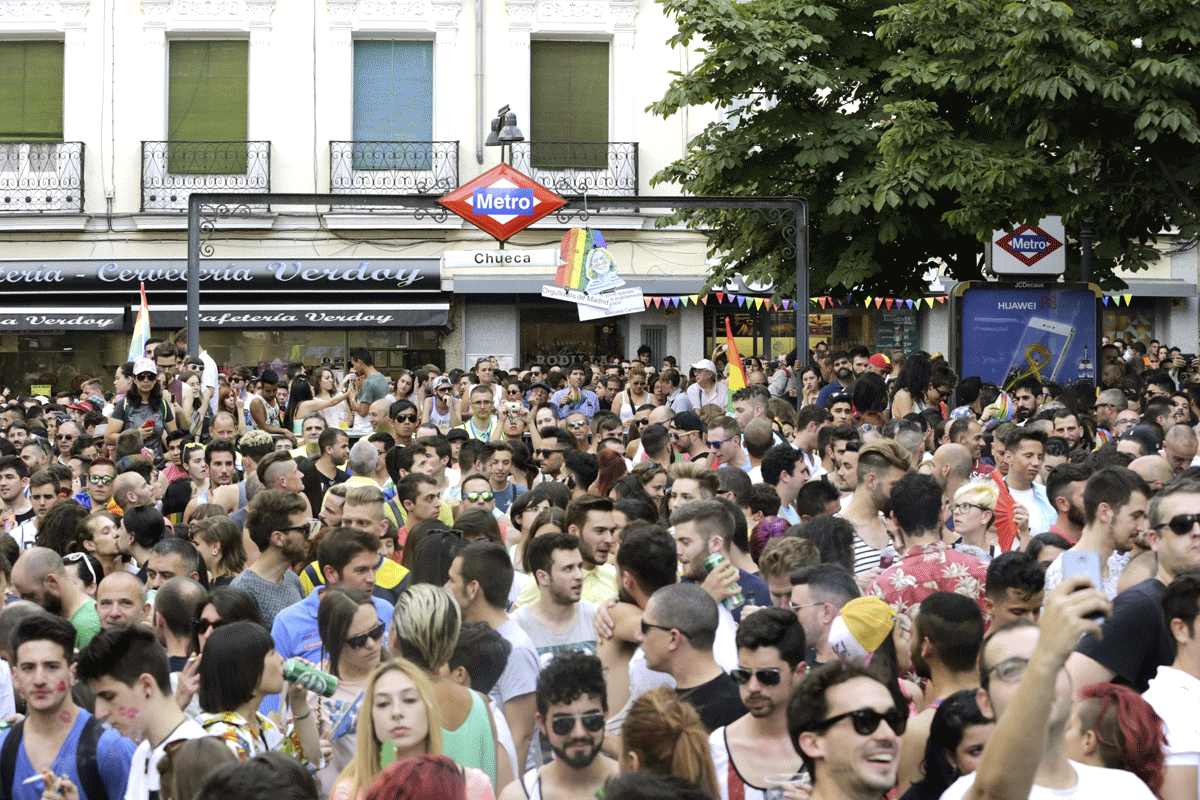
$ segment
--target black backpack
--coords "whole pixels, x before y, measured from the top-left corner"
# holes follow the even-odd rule
[[[80,790],[87,800],[110,800],[107,790],[100,774],[97,756],[98,741],[104,730],[103,725],[94,716],[88,718],[81,733],[76,752],[77,769],[80,780]],[[0,800],[11,800],[17,759],[23,736],[23,720],[11,729],[0,750]]]

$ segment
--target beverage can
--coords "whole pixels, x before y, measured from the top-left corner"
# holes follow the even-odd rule
[[[727,560],[721,553],[713,553],[706,558],[703,563],[707,573],[711,573]],[[747,602],[745,595],[740,590],[737,594],[726,598],[721,601],[724,606],[731,611],[743,605]]]
[[[332,697],[340,683],[336,677],[306,664],[296,658],[291,658],[284,661],[283,668],[283,676],[288,682],[297,683],[323,697]]]

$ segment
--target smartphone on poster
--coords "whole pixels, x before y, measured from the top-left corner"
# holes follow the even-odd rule
[[[1061,322],[1038,317],[1031,317],[1018,341],[1006,374],[1006,383],[1030,370],[1031,366],[1030,360],[1035,352],[1044,350],[1045,361],[1034,361],[1038,364],[1041,381],[1055,380],[1075,333],[1074,326]]]

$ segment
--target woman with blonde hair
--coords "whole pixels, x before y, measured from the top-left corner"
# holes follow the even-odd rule
[[[999,494],[998,485],[988,476],[982,476],[964,483],[956,492],[951,504],[955,534],[961,538],[954,546],[956,550],[978,557],[986,563],[1000,553],[999,537],[995,527],[995,509]]]
[[[433,688],[423,669],[405,659],[395,659],[381,664],[372,671],[364,692],[364,702],[369,704],[370,712],[358,716],[355,756],[339,777],[330,795],[330,800],[360,800],[382,770],[393,762],[420,755],[444,755],[441,719]],[[489,777],[478,769],[466,768],[467,800],[492,800],[494,794]]]
[[[461,765],[484,770],[494,788],[506,786],[513,779],[511,765],[503,749],[485,696],[451,680],[444,668],[448,663],[456,647],[462,624],[462,613],[455,598],[439,584],[419,583],[407,587],[400,595],[395,605],[390,632],[390,649],[420,668],[432,685],[433,698],[440,713],[440,732],[445,754]],[[368,689],[366,697],[372,696]]]
[[[659,687],[640,696],[631,704],[621,729],[621,751],[620,764],[623,772],[644,770],[683,778],[695,784],[713,798],[720,798],[706,729],[694,707],[681,699],[669,687]]]

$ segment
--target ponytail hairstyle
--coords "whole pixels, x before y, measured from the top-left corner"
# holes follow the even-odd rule
[[[1127,687],[1106,683],[1099,683],[1081,688],[1078,712],[1081,732],[1093,731],[1098,743],[1097,752],[1105,768],[1126,770],[1140,778],[1156,796],[1160,796],[1164,777],[1164,761],[1163,746],[1166,739],[1161,718],[1141,696]]]
[[[630,753],[637,753],[640,769],[683,778],[697,785],[712,797],[720,797],[708,738],[708,733],[694,707],[681,699],[668,687],[659,687],[640,696],[632,703],[622,726],[622,761]]]

